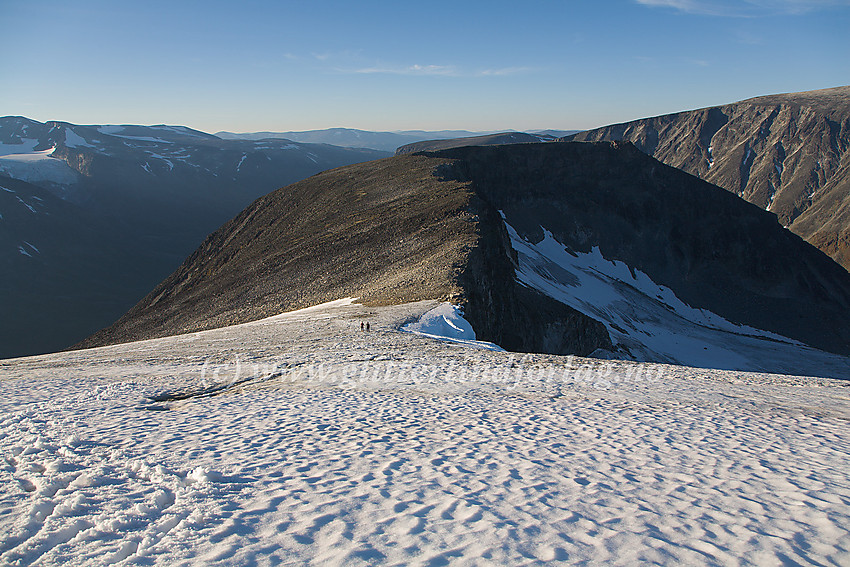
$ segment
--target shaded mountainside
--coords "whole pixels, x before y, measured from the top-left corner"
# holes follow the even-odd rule
[[[390,155],[383,152],[294,143],[287,140],[233,141],[179,126],[82,126],[61,122],[42,123],[21,117],[4,117],[0,119],[0,175],[28,185],[16,185],[23,200],[32,188],[38,189],[42,204],[26,210],[9,192],[9,208],[0,208],[0,216],[16,210],[30,216],[26,223],[0,219],[0,229],[12,244],[0,250],[0,263],[13,263],[18,271],[3,282],[8,308],[0,319],[0,339],[0,357],[36,354],[67,347],[117,319],[174,269],[215,229],[262,194],[326,169]],[[62,250],[62,253],[25,256],[17,250],[23,240],[40,250]],[[85,235],[86,246],[73,244]],[[36,320],[44,331],[32,332]],[[52,298],[62,297],[60,308]],[[36,289],[47,299],[40,301]],[[91,300],[95,288],[99,299]],[[103,267],[94,271],[91,264]]]
[[[467,146],[481,146],[526,143],[536,143],[553,139],[542,134],[536,135],[520,132],[506,132],[502,133],[477,136],[424,141],[408,144],[397,148],[396,155],[401,155],[426,151],[434,151]]]
[[[778,216],[781,223],[850,269],[850,86],[822,90],[760,97],[731,104],[633,121],[587,131],[565,138],[574,141],[630,141],[643,151],[666,164],[679,168],[717,185]]]
[[[183,265],[115,324],[78,345],[88,347],[189,332],[244,322],[347,296],[360,297],[366,304],[391,304],[424,299],[445,299],[462,305],[479,338],[516,351],[587,354],[597,349],[616,350],[604,325],[592,315],[567,305],[516,279],[522,265],[508,232],[513,231],[529,243],[540,243],[549,233],[575,257],[598,248],[606,260],[625,262],[633,276],[640,271],[696,309],[706,309],[733,322],[776,333],[825,350],[847,354],[850,335],[850,275],[830,259],[776,223],[776,217],[708,183],[651,159],[629,144],[567,143],[460,148],[423,154],[405,155],[325,172],[262,197],[212,235]],[[592,289],[574,287],[574,294],[594,293]],[[559,279],[552,267],[546,276]]]
[[[393,304],[433,298],[465,303],[470,282],[469,265],[477,268],[472,295],[479,293],[504,305],[502,312],[493,316],[489,331],[481,326],[480,338],[497,340],[513,350],[575,352],[588,353],[611,344],[601,325],[567,307],[518,285],[511,276],[511,267],[496,212],[477,198],[469,183],[451,180],[443,175],[452,168],[452,160],[419,156],[404,156],[328,171],[270,194],[258,200],[206,240],[182,266],[114,325],[91,337],[79,346],[93,346],[202,330],[253,320],[347,296],[359,297],[367,304]],[[539,333],[511,331],[504,317],[535,317]]]
[[[143,267],[175,259],[153,257],[143,246],[80,207],[62,200],[46,190],[22,181],[0,176],[0,313],[0,359],[36,350],[55,351],[64,348],[124,313],[134,298],[143,297],[154,283]],[[122,301],[115,287],[132,300]]]

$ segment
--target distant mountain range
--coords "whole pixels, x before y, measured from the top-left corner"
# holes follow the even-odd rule
[[[735,369],[811,373],[827,353],[850,354],[850,174],[850,86],[833,89],[756,98],[728,105],[645,119],[566,136],[562,132],[504,133],[457,137],[472,132],[371,133],[339,129],[301,134],[334,137],[347,148],[265,136],[257,140],[227,139],[177,126],[78,126],[60,122],[40,123],[18,117],[0,118],[0,264],[8,275],[0,283],[0,356],[55,350],[114,320],[147,290],[154,289],[113,324],[79,344],[92,346],[212,328],[352,295],[374,305],[440,298],[461,305],[479,337],[515,351],[586,354]],[[399,147],[397,154],[352,147],[354,137],[364,144],[399,142],[382,135],[424,137]]]
[[[248,321],[342,297],[358,297],[369,306],[426,299],[442,299],[462,306],[479,339],[494,342],[510,350],[630,358],[701,366],[811,373],[813,360],[826,355],[803,345],[843,354],[850,354],[850,273],[777,223],[776,217],[711,184],[662,164],[625,143],[541,143],[452,149],[404,155],[325,172],[263,196],[209,237],[186,261],[119,321],[79,345],[94,346],[196,331]]]
[[[279,140],[248,141],[228,140],[180,126],[83,126],[60,122],[41,123],[21,117],[0,117],[0,264],[7,268],[0,284],[0,358],[62,349],[115,320],[172,270],[211,232],[262,194],[327,169],[386,156],[385,152]]]
[[[318,143],[357,148],[367,148],[391,152],[395,152],[397,148],[422,141],[470,138],[494,134],[494,132],[473,132],[461,130],[429,131],[416,130],[393,132],[380,132],[343,128],[332,128],[330,129],[292,132],[266,132],[244,133],[218,132],[217,136],[226,139],[253,140],[282,138],[305,143]],[[575,133],[578,131],[547,130],[531,133],[552,139]]]
[[[425,151],[434,151],[467,146],[486,146],[525,143],[537,143],[547,141],[554,141],[558,138],[546,135],[515,132],[506,132],[493,134],[470,137],[429,140],[409,144],[398,148],[395,153],[400,155]]]
[[[781,223],[850,269],[850,86],[813,91],[758,97],[726,105],[632,121],[587,131],[565,138],[574,141],[628,140],[643,151],[665,163],[701,177],[777,215]]]

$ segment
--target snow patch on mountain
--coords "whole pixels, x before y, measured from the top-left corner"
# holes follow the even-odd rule
[[[97,147],[87,142],[86,140],[71,129],[66,127],[65,132],[65,146],[69,148],[84,147],[93,148]]]
[[[0,156],[0,172],[9,177],[35,184],[44,183],[51,183],[64,186],[75,184],[78,178],[78,173],[62,160],[52,157],[55,147],[46,150],[4,155]],[[35,147],[30,144],[24,144],[25,147]]]
[[[36,147],[40,142],[36,139],[23,138],[20,144],[8,144],[0,143],[0,156],[7,156],[29,154],[34,152]]]
[[[112,125],[104,125],[96,127],[100,133],[108,135],[114,135],[119,133],[125,130],[124,126]]]
[[[34,207],[24,201],[21,197],[16,195],[16,199],[33,214],[36,214],[37,212],[34,208]]]
[[[98,131],[103,134],[115,137],[138,142],[143,142],[169,144],[173,144],[173,142],[159,137],[143,136],[139,136],[128,134],[122,134],[127,128],[123,126],[106,125],[97,127]],[[165,128],[156,128],[161,130]]]
[[[35,162],[53,158],[52,155],[56,148],[55,146],[48,149],[15,154],[8,154],[0,156],[0,160],[7,161],[30,162]]]
[[[799,366],[801,360],[820,361],[826,364],[844,364],[844,358],[810,348],[797,341],[769,332],[731,322],[714,313],[687,305],[670,289],[655,283],[644,273],[630,268],[624,262],[606,260],[596,246],[588,254],[570,251],[545,228],[543,241],[536,243],[526,241],[506,222],[512,245],[518,255],[517,277],[520,283],[537,290],[603,323],[619,351],[636,360],[665,362],[707,368],[754,371],[781,368],[790,373]]]
[[[174,142],[160,138],[144,136],[137,136],[125,135],[113,134],[114,137],[118,137],[126,140],[130,140],[136,142],[157,143],[168,144],[172,144]]]
[[[449,303],[443,303],[425,313],[417,320],[403,326],[400,330],[435,339],[483,349],[503,351],[503,349],[492,343],[476,340],[476,335],[470,323],[463,317],[463,313],[460,308]]]
[[[164,162],[168,167],[169,171],[173,170],[174,165],[172,161],[167,157],[161,154],[150,151],[145,152],[152,157],[160,160]]]
[[[210,136],[203,133],[192,130],[184,126],[175,126],[159,125],[157,126],[151,126],[148,128],[179,134],[183,136],[188,136],[198,138],[206,138]]]

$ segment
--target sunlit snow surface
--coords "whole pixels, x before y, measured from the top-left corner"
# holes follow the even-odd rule
[[[588,254],[569,251],[544,228],[544,240],[535,244],[525,240],[506,222],[511,242],[518,255],[517,277],[523,284],[536,289],[603,323],[616,344],[626,348],[631,357],[637,360],[665,362],[710,368],[835,376],[850,376],[850,359],[816,350],[780,335],[733,323],[713,313],[685,305],[670,289],[656,284],[646,274],[632,269],[622,262],[605,260],[596,246]]]
[[[778,564],[847,565],[850,561],[850,452],[848,383],[836,380],[706,370],[653,364],[493,352],[395,330],[439,306],[436,302],[370,309],[347,301],[230,328],[91,350],[0,361],[0,565],[306,565],[546,565],[556,562],[591,565],[693,565]],[[373,330],[359,331],[366,320]]]

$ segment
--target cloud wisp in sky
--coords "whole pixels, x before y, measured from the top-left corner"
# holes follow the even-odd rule
[[[471,70],[466,70],[454,65],[425,65],[416,64],[412,65],[379,65],[363,67],[349,70],[343,69],[337,69],[340,73],[377,74],[411,76],[433,76],[456,77],[495,77],[515,75],[533,71],[533,67],[511,67]]]
[[[0,0],[0,49],[16,56],[0,58],[0,115],[24,115],[37,120],[62,120],[85,124],[119,123],[182,124],[206,131],[297,131],[342,126],[371,130],[433,130],[580,129],[735,101],[763,94],[804,91],[846,84],[850,71],[847,28],[850,0],[626,0],[622,2],[556,1],[499,4],[499,9],[482,10],[480,3],[432,0],[426,10],[408,3],[335,2],[332,10],[316,2],[253,2],[250,10],[231,2],[198,2],[79,0]],[[56,45],[73,45],[75,58],[87,64],[74,66],[55,56]],[[33,23],[50,42],[31,42]],[[98,34],[80,34],[79,29],[98,29]]]
[[[718,0],[634,0],[639,4],[650,7],[667,8],[684,13],[701,15],[737,17],[752,17],[772,15],[797,15],[832,7],[850,6],[850,0],[746,0],[742,1]]]
[[[359,74],[377,74],[423,76],[458,76],[459,72],[457,68],[451,65],[425,65],[415,64],[406,66],[389,66],[379,65],[359,68],[348,71],[343,69],[339,69],[340,72],[349,72]]]

